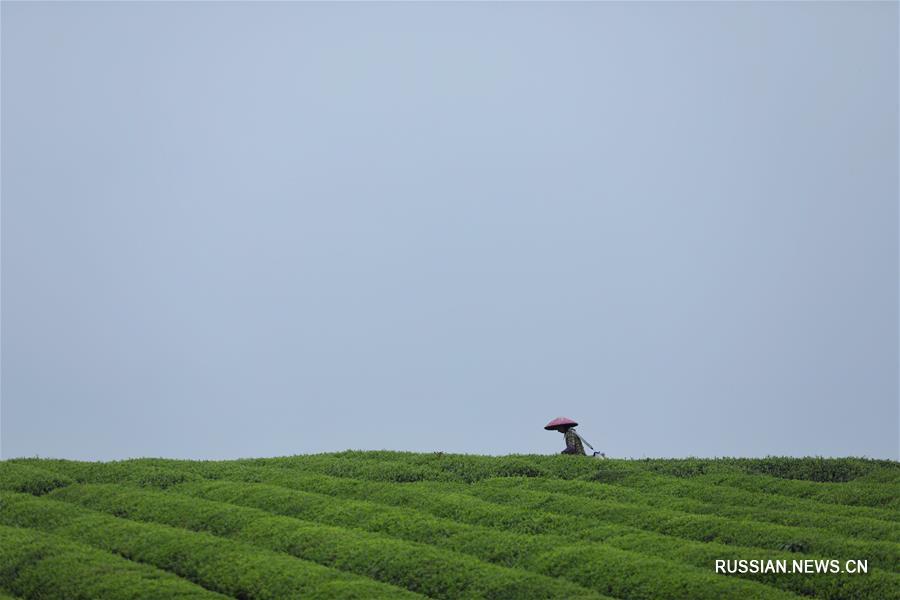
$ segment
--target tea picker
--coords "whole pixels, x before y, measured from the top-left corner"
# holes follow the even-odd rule
[[[575,421],[566,417],[558,417],[543,427],[547,430],[555,430],[564,434],[566,445],[566,449],[561,452],[563,454],[586,455],[584,445],[588,446],[593,452],[594,457],[598,457],[606,458],[605,454],[600,452],[594,451],[594,447],[576,432],[574,428],[579,424]]]

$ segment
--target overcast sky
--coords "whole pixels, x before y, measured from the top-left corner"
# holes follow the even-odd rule
[[[107,459],[146,456],[213,458],[283,455],[358,448],[503,454],[559,452],[563,439],[541,427],[560,414],[580,420],[582,435],[610,456],[898,455],[898,3],[876,3],[167,3],[2,2],[2,455]]]

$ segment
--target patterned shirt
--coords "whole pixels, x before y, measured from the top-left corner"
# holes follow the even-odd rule
[[[574,430],[575,429],[570,429],[565,432],[566,450],[562,453],[569,454],[585,455],[586,454],[580,438]]]

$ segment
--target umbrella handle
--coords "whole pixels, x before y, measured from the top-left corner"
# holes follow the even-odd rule
[[[595,448],[577,432],[575,432],[576,434],[582,442],[588,446],[592,451]]]

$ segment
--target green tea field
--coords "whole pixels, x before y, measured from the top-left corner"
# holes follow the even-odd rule
[[[147,459],[99,463],[34,458],[0,461],[0,599],[65,599],[222,598],[282,600],[294,598],[430,598],[687,600],[820,598],[885,600],[900,599],[900,462],[857,459],[679,459],[609,460],[571,456],[488,456],[349,451],[344,453],[226,461]]]

